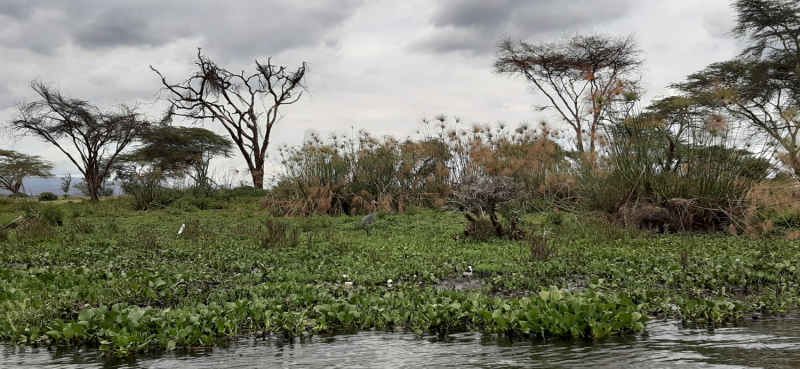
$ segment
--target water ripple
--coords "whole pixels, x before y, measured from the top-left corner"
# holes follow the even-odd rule
[[[287,341],[277,338],[241,340],[228,348],[218,348],[211,352],[187,352],[183,351],[141,355],[120,359],[104,358],[97,350],[81,349],[55,349],[3,346],[0,350],[0,368],[42,367],[47,368],[247,368],[529,368],[589,368],[604,367],[629,368],[800,368],[800,320],[795,317],[783,317],[741,323],[714,329],[681,324],[676,322],[651,322],[642,334],[593,340],[585,339],[569,339],[529,340],[465,333],[420,336],[406,333],[366,332],[348,335],[318,336],[302,341]]]

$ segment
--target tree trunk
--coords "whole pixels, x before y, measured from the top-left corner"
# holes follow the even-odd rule
[[[99,201],[99,187],[97,177],[97,175],[89,172],[87,172],[85,180],[86,180],[87,186],[89,191],[90,197],[92,201]]]
[[[261,169],[254,169],[256,170],[251,170],[251,172],[253,183],[253,187],[256,189],[263,189],[263,170]]]

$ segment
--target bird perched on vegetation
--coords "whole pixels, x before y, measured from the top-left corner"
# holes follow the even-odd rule
[[[469,265],[467,271],[463,272],[463,276],[468,278],[468,279],[472,276],[473,272],[473,270],[472,265]]]
[[[378,202],[376,201],[372,201],[373,207],[373,212],[372,212],[363,218],[360,223],[361,227],[362,227],[366,230],[368,235],[370,235],[370,231],[369,227],[374,221],[378,211],[377,208]]]

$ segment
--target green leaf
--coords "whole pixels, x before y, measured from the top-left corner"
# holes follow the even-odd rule
[[[94,314],[94,313],[93,309],[85,309],[80,312],[78,316],[78,320],[87,321],[91,319]]]
[[[549,301],[550,297],[550,292],[548,291],[541,291],[540,290],[539,295],[543,301]]]

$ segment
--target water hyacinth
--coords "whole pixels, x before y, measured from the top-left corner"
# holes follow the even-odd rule
[[[686,236],[637,234],[585,221],[562,220],[562,237],[567,237],[556,254],[531,262],[529,244],[503,239],[480,242],[467,238],[453,243],[450,235],[463,233],[463,218],[457,214],[420,208],[414,216],[387,214],[389,227],[382,237],[368,237],[354,226],[351,217],[315,217],[286,220],[285,235],[297,228],[297,242],[261,243],[267,233],[256,205],[247,212],[205,210],[184,222],[191,237],[176,236],[174,226],[188,215],[167,210],[135,212],[119,207],[125,199],[111,199],[95,204],[68,204],[65,213],[74,213],[81,221],[51,228],[52,234],[29,241],[24,228],[11,230],[7,240],[0,239],[0,340],[14,344],[87,346],[100,348],[116,356],[142,351],[212,346],[250,334],[292,336],[366,329],[395,329],[413,332],[441,332],[469,330],[531,338],[560,336],[597,337],[635,332],[644,328],[650,316],[676,318],[712,324],[740,318],[749,312],[790,311],[798,306],[797,291],[799,257],[793,240],[753,240],[722,235]],[[0,214],[13,221],[18,215],[12,207],[5,214],[0,201]],[[547,221],[548,215],[523,215],[523,220]],[[472,283],[462,283],[472,264]],[[76,231],[86,223],[94,227],[92,232]],[[743,302],[732,298],[746,290]]]

